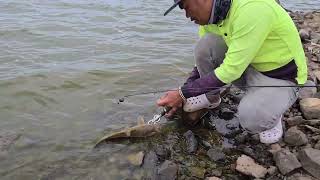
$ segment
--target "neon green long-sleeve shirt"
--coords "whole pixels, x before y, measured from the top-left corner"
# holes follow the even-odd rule
[[[200,38],[202,37],[207,33],[214,33],[223,36],[228,48],[224,61],[214,72],[218,79],[225,83],[230,83],[240,77],[248,66],[250,65],[260,72],[264,72],[276,69],[285,65],[294,59],[295,62],[298,68],[298,71],[296,79],[299,84],[304,84],[307,79],[307,63],[297,28],[295,26],[291,18],[285,10],[273,0],[233,0],[230,10],[225,20],[215,26],[215,24],[200,26],[199,31]]]

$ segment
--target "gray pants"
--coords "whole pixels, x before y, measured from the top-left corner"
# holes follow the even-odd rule
[[[292,105],[298,98],[298,87],[273,88],[253,87],[251,88],[247,88],[245,96],[242,98],[238,108],[239,120],[242,127],[252,133],[258,133],[274,127],[279,121],[283,113],[292,106]],[[200,39],[195,48],[195,58],[197,67],[201,76],[205,75],[210,72],[211,72],[222,63],[227,51],[227,47],[224,41],[221,37],[211,34]],[[241,77],[241,78],[232,83],[236,86],[254,86],[275,85],[282,86],[295,85],[295,83],[288,81],[268,77],[257,71],[252,67],[249,66]]]

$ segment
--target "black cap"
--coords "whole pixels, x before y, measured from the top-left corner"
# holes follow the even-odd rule
[[[165,16],[170,12],[178,5],[179,5],[179,3],[183,0],[174,0],[174,4],[164,13],[164,17]]]

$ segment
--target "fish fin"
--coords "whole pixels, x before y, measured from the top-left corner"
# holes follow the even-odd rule
[[[138,119],[138,125],[144,125],[145,123],[143,116],[139,116]]]

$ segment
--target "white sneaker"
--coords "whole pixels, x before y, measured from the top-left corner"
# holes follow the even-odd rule
[[[210,103],[205,94],[201,94],[201,95],[194,97],[187,98],[187,100],[183,107],[184,111],[187,112],[193,112],[197,111],[201,109],[212,109],[218,107],[221,102],[221,98],[219,98],[219,101],[214,103]]]
[[[283,134],[282,121],[282,115],[280,119],[280,120],[274,128],[264,131],[260,133],[259,132],[260,141],[261,143],[268,144],[272,144],[277,142],[281,139]]]

